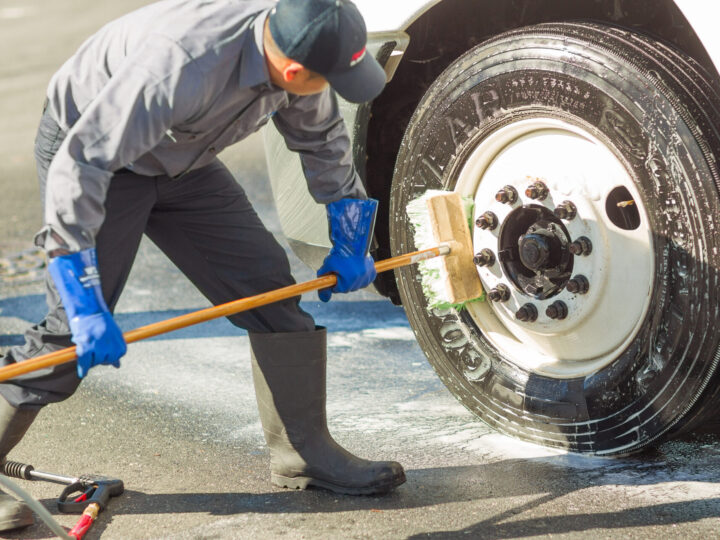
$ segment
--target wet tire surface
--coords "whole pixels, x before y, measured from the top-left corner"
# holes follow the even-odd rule
[[[450,66],[426,93],[408,126],[398,157],[391,195],[391,238],[394,254],[414,248],[411,224],[403,211],[408,202],[430,189],[453,189],[464,161],[485,137],[507,124],[533,118],[554,118],[582,128],[606,145],[626,168],[646,208],[654,246],[654,282],[648,311],[633,342],[606,367],[586,377],[567,379],[544,377],[521,368],[488,341],[467,312],[428,310],[415,267],[396,272],[402,300],[420,345],[446,386],[465,406],[490,425],[511,436],[552,447],[562,447],[579,452],[609,455],[635,452],[669,434],[693,428],[716,413],[717,392],[714,380],[718,358],[718,246],[716,230],[720,213],[718,190],[720,183],[714,153],[720,146],[717,92],[696,63],[675,50],[652,39],[621,29],[583,23],[538,25],[504,34],[471,50]]]

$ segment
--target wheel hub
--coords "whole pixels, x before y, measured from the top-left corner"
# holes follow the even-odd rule
[[[499,259],[505,273],[518,290],[540,299],[549,298],[559,293],[570,278],[573,267],[573,259],[568,249],[569,237],[564,225],[547,208],[537,205],[527,205],[514,210],[507,216],[499,236]]]
[[[550,258],[551,245],[553,238],[543,230],[536,233],[529,233],[520,237],[519,242],[519,253],[521,262],[526,268],[537,271],[540,271],[548,266],[548,262]]]

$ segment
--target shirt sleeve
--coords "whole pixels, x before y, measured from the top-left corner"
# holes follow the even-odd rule
[[[195,88],[204,78],[193,71],[197,69],[189,56],[174,41],[162,36],[152,36],[116,70],[101,91],[71,128],[49,167],[47,180],[45,204],[45,225],[35,238],[35,243],[49,252],[59,249],[75,252],[94,246],[95,237],[105,218],[104,203],[113,172],[129,165],[137,158],[153,148],[165,135],[166,131],[189,117],[197,106],[196,96],[203,94]]]
[[[288,107],[279,110],[273,118],[275,125],[284,138],[287,146],[290,150],[298,152],[310,193],[316,202],[324,204],[345,198],[367,199],[366,191],[353,163],[350,141],[346,127],[340,114],[335,93],[328,89],[320,93],[307,96],[291,96]]]

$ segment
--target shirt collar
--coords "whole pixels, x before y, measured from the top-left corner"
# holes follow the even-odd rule
[[[248,35],[248,41],[243,49],[240,61],[239,74],[239,82],[242,87],[253,87],[260,86],[269,88],[273,88],[267,68],[264,50],[263,39],[264,25],[270,11],[270,8],[259,13],[251,24],[252,30],[252,37]]]

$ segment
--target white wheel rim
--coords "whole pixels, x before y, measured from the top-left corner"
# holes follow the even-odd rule
[[[501,263],[477,269],[486,292],[504,283],[513,293],[507,302],[469,303],[468,311],[486,338],[511,361],[528,371],[549,377],[566,378],[586,376],[608,365],[621,353],[636,336],[648,309],[654,270],[653,240],[646,212],[632,179],[619,160],[604,144],[582,129],[556,119],[540,118],[516,122],[493,133],[474,150],[460,171],[456,191],[475,200],[475,218],[486,211],[492,211],[502,224],[512,210],[526,204],[541,205],[551,210],[567,199],[577,207],[577,217],[570,221],[562,220],[572,240],[584,236],[592,240],[593,252],[587,256],[574,256],[572,275],[585,275],[591,284],[587,294],[572,294],[565,289],[547,300],[537,300],[519,290],[506,274]],[[605,207],[608,195],[619,186],[629,191],[640,215],[640,226],[633,230],[626,230],[615,225],[608,216]],[[474,252],[487,248],[497,254],[500,226],[491,231],[475,227],[473,232]],[[525,189],[535,178],[543,181],[549,189],[549,196],[542,202],[526,197]],[[495,194],[506,185],[515,186],[520,198],[513,206],[495,201]],[[545,314],[546,308],[558,299],[568,306],[568,316],[563,320],[553,320]],[[515,313],[527,302],[535,305],[539,314],[536,322],[520,322]]]

